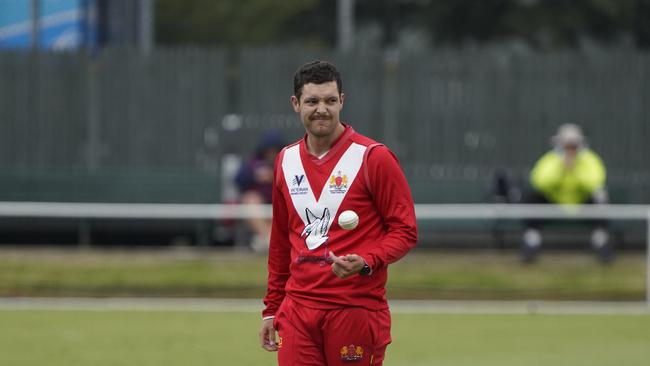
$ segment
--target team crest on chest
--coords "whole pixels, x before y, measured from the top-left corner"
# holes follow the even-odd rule
[[[329,182],[329,189],[331,193],[336,194],[343,194],[347,192],[348,186],[348,179],[347,175],[341,173],[340,169],[336,174],[331,175]]]

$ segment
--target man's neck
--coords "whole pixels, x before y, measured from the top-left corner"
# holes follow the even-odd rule
[[[318,137],[311,134],[307,134],[307,149],[309,153],[317,157],[321,157],[328,152],[336,140],[342,135],[346,128],[341,124],[339,124],[336,129],[331,135]]]

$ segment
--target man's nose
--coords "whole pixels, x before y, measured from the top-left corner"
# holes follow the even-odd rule
[[[326,106],[324,102],[319,102],[317,106],[316,112],[317,111],[319,113],[326,113],[327,111],[327,110]]]

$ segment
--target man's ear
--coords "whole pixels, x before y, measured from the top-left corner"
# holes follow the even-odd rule
[[[299,110],[300,104],[299,99],[294,95],[292,95],[290,99],[291,103],[293,108],[296,113],[299,113],[300,109]]]
[[[340,95],[340,101],[342,107],[345,99],[345,95],[346,94],[342,93]]]

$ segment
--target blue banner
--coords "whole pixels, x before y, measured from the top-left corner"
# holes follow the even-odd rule
[[[93,47],[97,44],[96,33],[97,26],[95,6],[95,0],[38,0],[39,8],[39,20],[38,47],[42,49],[59,50],[77,49],[83,47]],[[0,0],[0,48],[26,48],[31,47],[33,37],[32,0]]]

